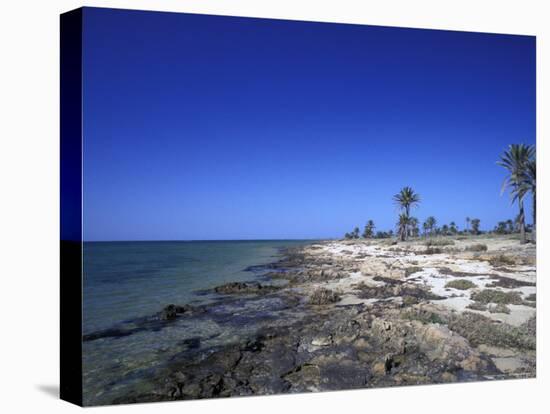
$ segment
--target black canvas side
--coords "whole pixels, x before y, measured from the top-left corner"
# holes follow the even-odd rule
[[[60,134],[60,307],[60,399],[82,406],[82,232],[82,82],[82,8],[60,15]]]

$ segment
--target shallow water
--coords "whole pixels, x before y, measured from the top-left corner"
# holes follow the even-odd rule
[[[118,326],[132,327],[139,324],[139,320],[155,314],[168,304],[211,303],[208,314],[195,318],[178,320],[154,329],[136,330],[132,335],[107,337],[83,342],[84,400],[86,405],[107,403],[131,390],[147,391],[147,379],[173,357],[194,347],[210,347],[234,342],[251,333],[283,306],[274,299],[265,298],[251,301],[229,299],[220,301],[221,296],[200,294],[200,290],[209,289],[227,282],[253,280],[263,273],[245,270],[250,266],[262,265],[277,261],[283,248],[306,244],[307,241],[211,241],[205,242],[98,242],[84,243],[84,288],[83,321],[84,335]]]

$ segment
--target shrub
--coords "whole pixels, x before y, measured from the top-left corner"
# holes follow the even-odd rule
[[[502,254],[497,256],[496,256],[489,259],[489,263],[493,266],[497,266],[514,265],[515,263],[514,259],[503,255]]]
[[[428,247],[427,249],[420,253],[427,255],[438,254],[442,253],[442,249],[435,247]]]
[[[475,244],[473,245],[472,245],[465,247],[464,251],[475,252],[481,252],[489,250],[486,244]]]
[[[405,269],[405,277],[407,277],[414,273],[424,270],[423,269],[422,267],[415,266],[411,266],[406,268]]]
[[[444,286],[447,288],[452,288],[461,290],[465,290],[473,288],[477,287],[476,286],[476,284],[468,280],[462,279],[457,279],[449,282]]]
[[[490,306],[488,309],[490,313],[501,313],[510,314],[510,309],[504,304],[500,303],[493,306]]]
[[[486,304],[490,303],[501,304],[520,304],[523,302],[520,293],[515,291],[505,292],[493,289],[486,289],[481,291],[473,293],[471,297],[472,300]]]

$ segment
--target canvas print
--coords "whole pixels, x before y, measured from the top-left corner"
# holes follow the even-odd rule
[[[93,8],[84,8],[62,16],[62,395],[86,406],[528,378],[536,376],[536,260],[535,37],[528,36]]]

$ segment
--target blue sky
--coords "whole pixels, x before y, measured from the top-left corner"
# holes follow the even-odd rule
[[[379,229],[393,228],[398,213],[391,196],[404,186],[413,186],[423,200],[413,214],[421,220],[433,214],[441,225],[454,220],[462,229],[466,216],[480,218],[482,229],[492,228],[498,220],[512,218],[518,213],[507,195],[499,195],[505,171],[495,164],[501,152],[512,142],[535,144],[535,37],[177,14],[86,8],[84,15],[84,239],[88,240],[259,239],[337,237],[372,218]]]

